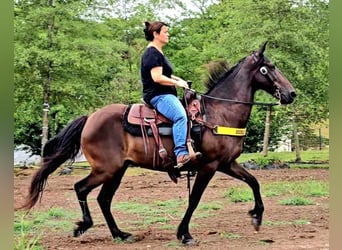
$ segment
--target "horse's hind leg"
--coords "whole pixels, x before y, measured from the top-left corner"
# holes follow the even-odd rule
[[[74,237],[77,237],[81,235],[94,224],[93,223],[90,213],[87,201],[87,197],[91,190],[102,184],[102,181],[96,176],[91,173],[85,178],[75,184],[74,187],[77,196],[81,209],[83,217],[83,220],[76,223],[77,227],[74,231]]]
[[[125,164],[112,178],[106,181],[103,185],[99,194],[97,198],[97,200],[104,216],[113,238],[115,238],[119,237],[124,240],[125,240],[131,236],[131,234],[130,233],[122,232],[118,227],[111,212],[110,208],[112,200],[113,197],[120,184],[122,178],[127,168],[128,164]]]
[[[238,163],[234,160],[229,167],[225,166],[220,166],[218,170],[218,171],[222,172],[247,183],[252,189],[254,195],[255,205],[254,209],[250,210],[249,214],[252,218],[252,223],[256,231],[258,231],[262,222],[262,218],[264,210],[264,208],[260,192],[260,186],[256,178],[246,170]]]

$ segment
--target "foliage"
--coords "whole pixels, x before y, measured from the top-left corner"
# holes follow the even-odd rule
[[[328,12],[329,2],[320,0],[298,1],[269,0],[261,1],[213,1],[191,0],[192,9],[182,1],[177,0],[165,1],[133,1],[105,0],[75,1],[34,1],[20,0],[14,2],[14,83],[15,87],[14,96],[15,111],[14,116],[14,141],[16,145],[23,143],[32,147],[36,154],[40,152],[43,104],[47,99],[50,105],[49,118],[49,137],[53,136],[71,120],[82,114],[87,114],[107,104],[115,102],[126,103],[139,102],[141,95],[141,86],[139,77],[140,57],[146,45],[142,32],[144,20],[165,19],[170,25],[171,40],[165,51],[173,65],[176,74],[187,80],[193,80],[193,88],[201,92],[206,91],[202,83],[207,74],[206,66],[211,60],[227,59],[232,66],[268,39],[269,43],[266,54],[295,86],[298,96],[294,105],[277,107],[273,110],[270,147],[284,134],[291,134],[291,123],[296,122],[300,131],[309,131],[311,123],[318,123],[328,118],[328,59],[329,43]],[[253,108],[245,144],[245,152],[254,152],[261,149],[265,112],[261,106]],[[258,92],[256,96],[257,101],[274,102],[271,96]],[[177,10],[182,16],[172,15],[172,10]]]

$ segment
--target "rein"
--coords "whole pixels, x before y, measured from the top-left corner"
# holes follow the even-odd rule
[[[218,125],[214,125],[211,123],[205,120],[205,116],[203,116],[203,119],[199,117],[195,117],[194,120],[199,124],[206,127],[212,131],[214,135],[221,135],[240,136],[245,136],[246,134],[246,128],[238,128],[223,126]],[[237,104],[253,105],[272,106],[279,105],[279,103],[275,103],[253,102],[247,102],[229,99],[215,97],[203,94],[199,94],[198,99],[202,102],[204,108],[205,106],[204,99],[201,97],[204,97],[220,101],[229,102]],[[205,115],[205,111],[203,108],[203,115]]]
[[[273,105],[271,106],[278,105],[279,105],[279,101],[278,103],[274,103],[256,102],[248,102],[236,100],[223,98],[216,97],[208,95],[198,92],[200,96],[198,97],[201,98],[202,96],[207,98],[216,100],[221,101],[233,103],[237,104],[254,105],[266,106]],[[193,91],[195,91],[194,89]]]

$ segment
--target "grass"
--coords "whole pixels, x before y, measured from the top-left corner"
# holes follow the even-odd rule
[[[279,204],[289,206],[299,206],[312,205],[315,203],[311,200],[303,197],[289,197],[291,198],[284,199],[279,201]]]
[[[27,214],[23,212],[16,212],[14,216],[14,249],[27,250],[38,250],[43,249],[40,245],[41,238],[44,231],[38,234],[41,228],[45,228],[49,230],[49,232],[54,231],[61,231],[70,232],[73,227],[73,223],[71,218],[74,217],[74,213],[63,208],[52,207],[48,211],[44,212],[34,212]]]
[[[237,203],[240,202],[246,202],[253,201],[254,199],[254,197],[252,191],[249,187],[245,187],[240,186],[236,187],[233,187],[228,190],[225,194],[224,196],[229,199],[229,201]]]
[[[24,217],[24,215],[19,215],[14,223],[14,230],[15,234],[14,241],[14,249],[19,250],[23,249],[28,250],[36,250],[43,249],[40,245],[40,241],[42,233],[36,236],[34,236],[30,235],[30,233],[33,229],[33,222],[31,221],[26,221]]]
[[[295,152],[268,152],[268,154],[265,158],[261,153],[245,153],[241,154],[237,161],[241,163],[254,159],[258,164],[263,165],[267,165],[271,161],[277,160],[283,162],[289,162],[291,168],[329,168],[328,160],[329,162],[329,149],[324,150],[320,150],[304,151],[300,152],[302,162],[305,162],[305,164],[301,163],[296,163],[294,162],[296,158]],[[314,164],[318,162],[321,162],[321,164]]]
[[[278,226],[295,225],[297,226],[310,224],[311,222],[305,219],[297,219],[299,220],[287,221],[269,221],[267,220],[263,221],[263,225],[266,226]]]
[[[262,186],[262,194],[267,197],[284,196],[291,196],[293,199],[283,200],[280,204],[287,205],[304,205],[313,204],[308,200],[304,200],[310,197],[329,197],[329,186],[327,182],[312,180],[308,180],[306,181],[282,182],[275,182],[267,183]],[[252,191],[248,186],[240,186],[230,188],[225,192],[224,196],[231,202],[246,202],[253,201],[254,199]]]
[[[239,239],[243,236],[237,235],[239,234],[229,233],[220,233],[220,237],[222,238],[229,239]]]

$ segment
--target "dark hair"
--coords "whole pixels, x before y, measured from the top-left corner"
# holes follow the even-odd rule
[[[157,32],[159,34],[161,30],[162,26],[169,26],[165,23],[160,21],[156,21],[151,23],[147,21],[145,21],[145,26],[144,31],[145,37],[147,41],[153,41],[154,38],[153,33],[153,32]]]

